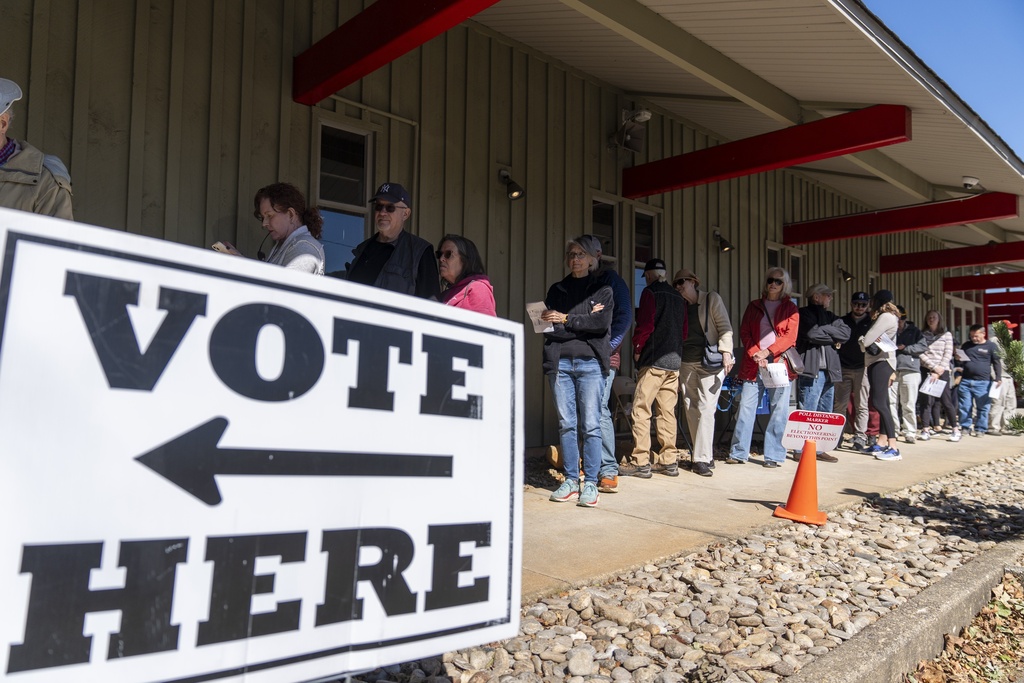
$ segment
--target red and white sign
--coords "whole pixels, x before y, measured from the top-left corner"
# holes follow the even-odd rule
[[[0,680],[21,683],[288,682],[324,680],[518,634],[522,531],[523,325],[355,284],[153,239],[0,208],[0,519]]]
[[[801,450],[806,440],[816,441],[818,452],[826,451],[837,447],[842,436],[845,421],[845,417],[839,414],[833,413],[796,410],[789,415],[782,441],[783,447],[789,450]]]

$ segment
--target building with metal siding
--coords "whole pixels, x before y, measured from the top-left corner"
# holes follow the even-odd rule
[[[737,323],[746,303],[760,291],[762,274],[771,261],[799,270],[800,288],[822,280],[836,287],[839,313],[854,289],[891,288],[918,320],[930,306],[917,292],[942,292],[940,271],[878,275],[878,255],[929,251],[945,244],[931,233],[908,232],[791,247],[783,245],[783,224],[876,209],[837,182],[841,175],[802,169],[775,170],[633,200],[621,195],[622,169],[727,142],[708,126],[707,104],[694,105],[705,125],[689,120],[664,98],[640,96],[497,31],[497,20],[468,20],[310,108],[292,101],[292,58],[363,9],[364,2],[313,0],[243,0],[211,3],[188,0],[80,0],[9,0],[0,5],[0,20],[6,29],[3,76],[17,80],[25,90],[11,133],[67,161],[74,181],[76,220],[201,247],[223,238],[254,255],[264,234],[252,216],[252,197],[257,188],[280,179],[295,183],[326,210],[339,215],[339,231],[371,232],[365,204],[375,184],[388,180],[404,183],[413,194],[412,231],[435,243],[446,233],[463,233],[479,245],[494,285],[499,316],[525,320],[525,303],[543,298],[548,285],[564,275],[563,250],[566,239],[607,226],[608,251],[629,283],[636,263],[649,254],[664,258],[671,269],[689,266],[724,297]],[[527,335],[527,446],[553,442],[557,423],[540,366],[541,336]],[[627,110],[651,109],[642,151],[634,152],[608,143]],[[510,202],[497,173],[504,168],[527,190],[524,200]],[[712,233],[716,229],[738,248],[721,254]],[[839,266],[857,276],[851,283],[840,281]]]

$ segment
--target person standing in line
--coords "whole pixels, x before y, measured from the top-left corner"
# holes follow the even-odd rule
[[[598,481],[602,443],[599,406],[610,357],[609,337],[614,302],[611,288],[601,284],[593,273],[597,265],[596,254],[574,240],[566,245],[566,264],[570,272],[566,277],[549,287],[541,319],[552,323],[553,330],[544,334],[543,367],[551,387],[559,419],[559,434],[565,480],[549,497],[554,502],[575,502],[582,507],[596,507],[599,500]],[[584,484],[580,485],[580,442],[583,446]]]
[[[619,466],[619,475],[651,479],[652,471],[673,477],[678,476],[677,426],[675,416],[679,387],[679,372],[683,343],[687,333],[687,311],[685,299],[666,281],[666,265],[661,259],[652,259],[645,264],[644,273],[647,285],[641,294],[636,326],[632,340],[635,361],[639,370],[634,397],[632,414],[634,447],[631,456]],[[656,405],[656,427],[660,448],[656,453],[652,451],[650,423],[652,412],[652,404]]]
[[[858,341],[864,353],[870,404],[878,411],[880,422],[880,432],[878,436],[878,442],[867,450],[879,460],[889,461],[902,460],[899,450],[895,448],[895,425],[888,401],[889,383],[895,370],[895,339],[898,327],[898,310],[893,302],[892,292],[888,290],[880,290],[872,296],[871,306],[873,323],[867,332]]]
[[[440,300],[440,286],[438,266],[432,245],[425,240],[408,232],[404,227],[411,215],[411,197],[402,185],[388,182],[381,185],[371,199],[376,233],[353,249],[354,261],[347,266],[346,280],[428,299]]]
[[[785,460],[786,452],[781,443],[789,411],[791,384],[796,374],[787,362],[789,381],[783,387],[765,388],[759,371],[772,362],[784,362],[783,355],[796,344],[799,322],[798,308],[790,296],[792,285],[788,272],[778,267],[768,269],[760,298],[751,301],[747,307],[740,325],[740,339],[744,349],[737,376],[742,382],[739,407],[727,464],[745,464],[748,460],[757,407],[762,391],[766,390],[769,396],[770,414],[764,442],[764,468],[779,468]]]
[[[923,377],[922,381],[929,379],[944,381],[945,385],[940,396],[926,395],[922,412],[920,440],[929,441],[933,434],[939,434],[941,421],[940,407],[953,431],[949,441],[956,442],[962,438],[956,410],[951,399],[953,390],[951,370],[954,347],[952,334],[944,326],[941,314],[936,310],[930,310],[926,313],[924,329],[922,331],[923,338],[928,347],[919,358]]]
[[[804,370],[797,380],[799,410],[822,412],[833,412],[835,385],[842,381],[842,369],[837,348],[850,339],[850,329],[843,320],[828,310],[835,290],[820,282],[810,287],[805,294],[808,305],[799,309],[799,328],[796,347],[803,360]],[[817,461],[837,463],[839,458],[826,452],[817,452]]]
[[[853,294],[851,300],[851,309],[842,319],[850,331],[850,338],[840,346],[838,350],[842,374],[842,380],[835,385],[833,412],[848,416],[848,409],[852,396],[853,402],[853,419],[848,419],[844,431],[853,434],[852,449],[859,451],[867,450],[868,404],[867,385],[864,381],[864,354],[857,341],[870,327],[872,321],[868,314],[870,298],[866,292],[860,291]]]
[[[909,444],[915,443],[917,431],[917,408],[919,389],[921,383],[920,356],[929,348],[921,331],[912,321],[908,321],[904,306],[898,306],[899,318],[896,342],[896,367],[895,378],[889,388],[890,411],[895,422],[899,427],[901,415],[904,440]]]
[[[967,360],[960,360],[963,371],[958,388],[959,410],[959,422],[961,429],[970,430],[973,436],[981,438],[987,431],[990,406],[989,392],[994,378],[997,386],[1002,384],[1001,365],[998,361],[998,346],[992,341],[986,339],[986,331],[984,325],[972,325],[969,332],[970,340],[960,348]],[[972,407],[976,408],[976,418],[972,416]]]
[[[618,489],[618,466],[614,426],[609,404],[614,380],[620,369],[621,363],[621,349],[625,336],[633,322],[633,306],[629,287],[609,263],[602,260],[603,250],[600,239],[593,235],[582,235],[577,241],[597,256],[598,262],[596,277],[600,283],[610,287],[613,293],[614,301],[609,344],[611,349],[610,364],[601,403],[602,456],[598,486],[599,491],[603,493],[615,493]]]
[[[446,305],[470,310],[492,316],[496,316],[496,307],[492,285],[487,276],[483,260],[474,242],[460,235],[448,234],[443,237],[436,252],[440,275],[444,288],[440,301]]]
[[[734,366],[733,347],[733,331],[724,301],[718,293],[700,289],[700,280],[692,270],[683,268],[674,275],[673,284],[687,304],[688,333],[683,343],[680,373],[683,408],[692,442],[692,472],[700,476],[709,477],[714,474],[713,443],[716,412],[724,378],[728,376]],[[707,345],[716,346],[722,354],[722,369],[705,369],[701,363]]]
[[[1000,357],[999,359],[1003,380],[1000,386],[1000,394],[997,399],[993,399],[990,414],[989,428],[987,434],[991,436],[1010,435],[1015,432],[1009,425],[1009,419],[1016,414],[1016,393],[1013,379],[1007,371],[1007,365],[1004,358]],[[1018,327],[1018,325],[1008,320],[1001,321],[1010,330]]]
[[[73,221],[71,182],[67,169],[60,159],[52,155],[46,155],[26,141],[10,138],[8,132],[14,117],[12,105],[23,96],[21,88],[12,80],[0,77],[0,207],[14,209]]]

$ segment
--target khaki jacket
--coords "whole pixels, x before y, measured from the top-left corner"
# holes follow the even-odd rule
[[[4,165],[0,167],[0,207],[15,209],[69,220],[73,220],[70,179],[62,175],[56,176],[44,164],[44,155],[41,151],[24,141],[15,141],[20,150]]]

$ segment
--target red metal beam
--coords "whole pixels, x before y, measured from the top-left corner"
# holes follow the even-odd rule
[[[1024,305],[1018,306],[1008,306],[990,310],[987,319],[989,321],[1008,319],[1012,322],[1016,322],[1018,318],[1024,314]]]
[[[996,306],[1010,304],[1024,304],[1024,291],[1019,291],[1015,292],[1009,292],[987,293],[984,296],[986,306]]]
[[[637,198],[785,167],[849,154],[911,140],[911,111],[903,105],[876,105],[864,109],[777,131],[624,169],[622,175],[622,194],[630,198]]]
[[[991,192],[970,197],[897,208],[783,225],[783,243],[787,245],[804,244],[909,231],[1018,217],[1018,196],[1013,194]]]
[[[293,101],[311,106],[457,25],[497,2],[499,0],[433,0],[429,2],[411,2],[407,0],[378,0],[293,59]]]
[[[949,277],[943,278],[943,292],[951,292],[1020,287],[1024,287],[1024,271],[1014,273],[1000,273],[988,275],[966,276]]]
[[[904,254],[886,255],[880,257],[880,270],[882,274],[982,265],[1024,260],[1024,241],[996,244]]]

